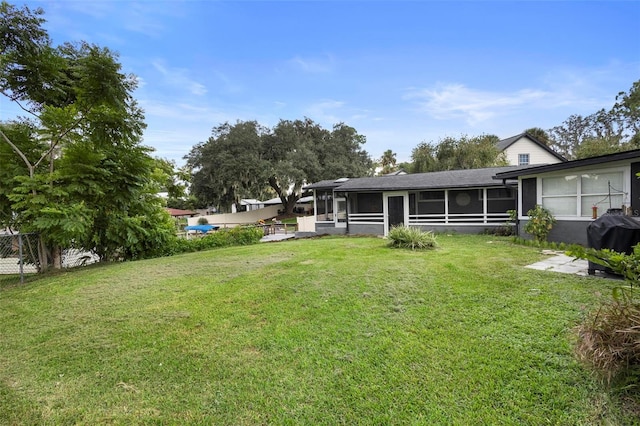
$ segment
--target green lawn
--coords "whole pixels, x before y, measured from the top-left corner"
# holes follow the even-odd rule
[[[633,423],[633,418],[620,413],[618,401],[574,359],[572,329],[617,282],[530,270],[523,267],[544,257],[534,248],[511,245],[508,240],[483,236],[439,236],[440,249],[424,253],[386,248],[386,240],[375,238],[325,238],[231,248],[151,260],[86,268],[0,288],[0,424],[310,424],[584,425]]]

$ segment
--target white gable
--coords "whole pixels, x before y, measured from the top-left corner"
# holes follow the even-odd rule
[[[560,163],[561,160],[527,137],[523,136],[509,146],[504,151],[509,165],[520,165],[519,160],[521,155],[528,154],[529,158],[529,164],[551,164]]]

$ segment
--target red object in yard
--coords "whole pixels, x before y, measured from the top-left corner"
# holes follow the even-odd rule
[[[598,207],[594,205],[593,207],[592,205],[592,219],[597,219],[598,217]]]

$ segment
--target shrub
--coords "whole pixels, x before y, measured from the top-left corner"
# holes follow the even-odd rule
[[[524,231],[534,236],[535,240],[539,243],[546,242],[548,235],[556,221],[552,214],[546,209],[540,205],[536,205],[535,208],[528,211],[529,220],[525,226]]]
[[[503,236],[510,236],[514,235],[514,226],[505,225],[503,226],[496,227],[492,228],[489,228],[485,229],[483,233],[486,235]]]
[[[209,223],[206,217],[203,216],[198,218],[197,223],[199,225],[208,225]]]
[[[433,249],[437,247],[437,243],[435,235],[431,231],[423,232],[419,228],[403,226],[398,226],[392,228],[389,232],[388,237],[390,241],[389,246],[397,248],[409,248],[413,250],[424,249]]]
[[[248,245],[258,243],[263,235],[263,230],[258,227],[241,227],[240,226],[230,229],[222,229],[202,237],[188,240],[183,238],[176,237],[172,242],[165,247],[164,254],[168,256],[183,253],[201,251],[216,248],[240,245]]]
[[[640,300],[638,296],[638,286],[640,282],[640,244],[637,244],[630,254],[620,253],[607,249],[598,250],[575,245],[570,247],[567,254],[602,265],[623,276],[628,286],[613,288],[612,301],[605,303],[579,327],[577,352],[580,359],[589,364],[609,381],[615,378],[634,381],[637,387],[640,370]]]
[[[582,361],[590,365],[610,383],[615,377],[623,380],[635,377],[640,370],[640,301],[634,300],[632,292],[607,303],[604,303],[597,311],[589,316],[578,328],[578,344],[575,352]]]

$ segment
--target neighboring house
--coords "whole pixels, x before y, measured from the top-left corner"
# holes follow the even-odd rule
[[[475,233],[504,225],[509,216],[507,212],[516,208],[516,181],[495,180],[494,176],[499,173],[513,171],[519,167],[508,166],[490,168],[393,175],[375,177],[329,180],[315,183],[306,187],[314,192],[315,206],[315,229],[317,234],[354,234],[387,235],[390,228],[399,225],[415,226],[427,230]]]
[[[594,206],[596,211],[595,216],[599,217],[610,209],[624,209],[626,213],[636,218],[640,217],[640,181],[636,176],[640,171],[640,149],[619,153],[517,170],[498,171],[495,178],[507,181],[518,179],[518,204],[519,231],[524,235],[523,229],[529,219],[527,212],[538,204],[550,210],[557,221],[548,237],[550,241],[587,244],[587,227],[594,217]]]
[[[239,205],[232,204],[231,209],[231,213],[236,213],[241,212],[252,211],[264,208],[266,203],[262,201],[255,199],[241,199]]]
[[[523,133],[500,141],[496,144],[500,151],[504,152],[509,165],[523,165],[521,166],[540,164],[551,164],[565,162],[566,159],[552,150],[543,143],[527,133]]]

